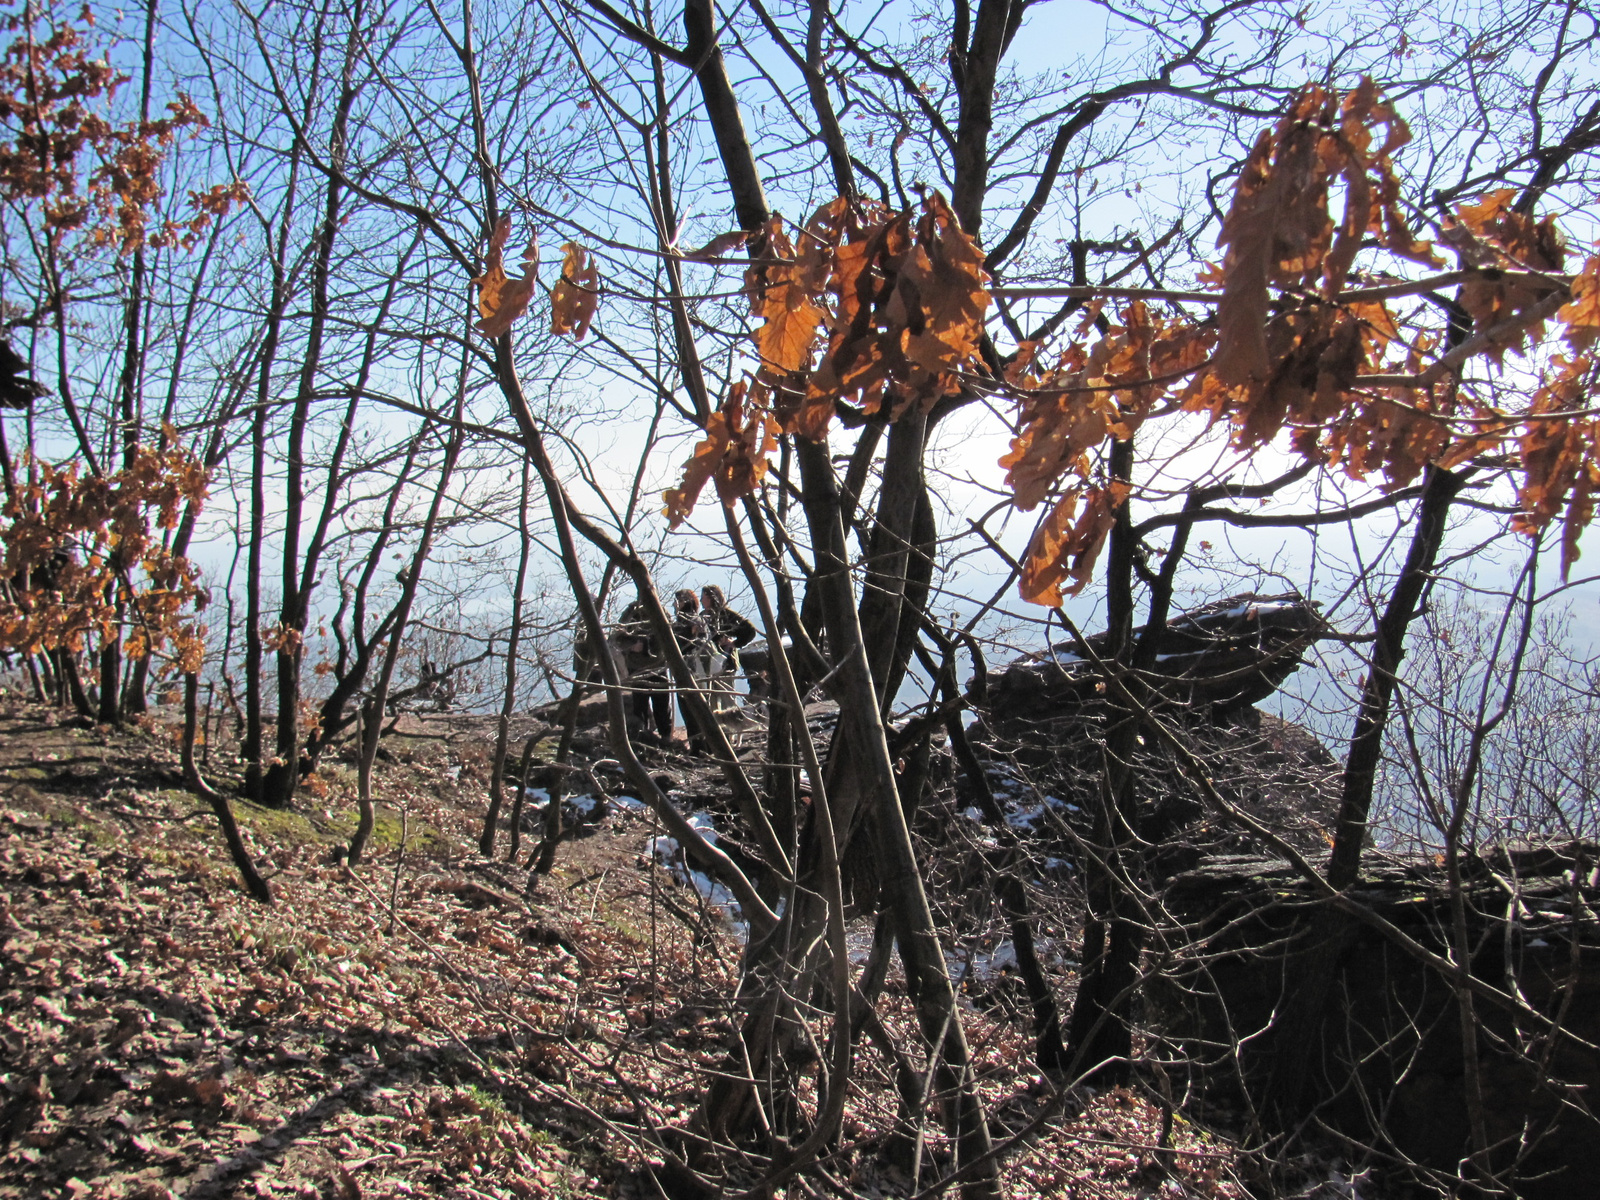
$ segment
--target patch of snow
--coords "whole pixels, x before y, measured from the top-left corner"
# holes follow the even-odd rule
[[[1014,945],[1009,939],[1000,943],[988,957],[988,966],[991,971],[1000,971],[1017,966],[1017,957]]]
[[[991,791],[998,797],[1002,798],[1009,797],[1023,788],[1023,784],[1004,765],[990,764],[986,772],[990,785]]]
[[[1015,969],[1017,965],[1015,948],[1008,939],[997,944],[990,950],[959,948],[947,952],[947,967],[953,980],[958,982],[964,978],[977,982],[989,983],[1002,976],[1006,971]]]
[[[1019,829],[1032,830],[1036,824],[1044,815],[1044,805],[1035,805],[1017,809],[1007,814],[1006,823],[1013,828]]]
[[[702,872],[696,870],[690,872],[690,879],[698,892],[713,906],[727,910],[737,911],[738,905],[731,892]]]
[[[1046,807],[1058,810],[1077,811],[1077,807],[1053,796],[1046,796],[1042,803],[1014,808],[1006,817],[1007,824],[1016,829],[1032,830],[1038,821],[1044,817]]]
[[[747,933],[744,922],[740,919],[740,906],[731,892],[704,872],[689,865],[678,840],[665,834],[651,838],[649,845],[652,856],[669,870],[677,881],[692,886],[723,921],[738,932]],[[712,815],[705,811],[695,811],[688,816],[688,821],[710,845],[717,845],[718,837]]]
[[[712,845],[717,845],[718,837],[712,814],[703,810],[690,813],[688,820],[689,824],[700,832],[707,842]]]

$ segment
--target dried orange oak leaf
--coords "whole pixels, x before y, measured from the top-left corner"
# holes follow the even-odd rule
[[[1223,297],[1218,308],[1219,343],[1212,371],[1224,385],[1236,386],[1266,379],[1271,371],[1265,328],[1271,284],[1299,283],[1321,267],[1332,238],[1333,222],[1327,211],[1328,163],[1321,154],[1322,128],[1328,120],[1329,98],[1323,88],[1304,89],[1275,131],[1261,132],[1236,183],[1234,198],[1218,240],[1225,248]]]
[[[750,236],[747,231],[736,230],[721,234],[697,249],[677,250],[678,256],[686,260],[703,263],[714,262],[729,252],[743,247]]]
[[[1571,302],[1561,308],[1557,317],[1567,325],[1566,340],[1575,352],[1583,353],[1600,340],[1600,255],[1589,257],[1582,271],[1571,284]]]
[[[1542,386],[1529,411],[1519,447],[1523,481],[1518,497],[1522,510],[1512,522],[1524,534],[1535,534],[1564,510],[1561,565],[1564,580],[1579,556],[1578,537],[1593,517],[1594,496],[1600,481],[1600,420],[1582,415],[1587,397],[1595,381],[1596,363],[1588,356],[1579,355],[1570,360],[1556,356],[1553,365],[1559,374]],[[1555,415],[1574,412],[1573,418]]]
[[[877,206],[863,206],[834,255],[826,288],[835,300],[828,347],[808,382],[804,404],[788,428],[810,438],[821,437],[837,401],[856,396],[869,416],[886,408],[893,421],[915,404],[926,405],[961,388],[959,373],[976,362],[989,298],[982,252],[958,224],[943,197],[931,191],[923,197],[920,214],[894,213]]]
[[[1447,220],[1442,239],[1458,254],[1464,266],[1521,268],[1542,272],[1560,272],[1569,251],[1552,217],[1540,218],[1514,210],[1515,190],[1507,188],[1486,193],[1477,204],[1458,206],[1454,220]],[[1462,307],[1473,317],[1475,331],[1483,332],[1548,296],[1553,285],[1486,276],[1462,283],[1457,298]],[[1542,341],[1543,321],[1516,332],[1509,340],[1496,342],[1486,353],[1491,361],[1500,364],[1507,349],[1522,355],[1530,342]]]
[[[1019,583],[1020,596],[1024,601],[1051,607],[1059,606],[1065,596],[1078,594],[1088,583],[1096,561],[1115,520],[1117,509],[1130,492],[1127,484],[1118,482],[1107,488],[1093,488],[1084,493],[1073,491],[1063,496],[1036,532],[1024,558]],[[1077,513],[1080,495],[1085,499],[1081,514]]]
[[[571,333],[575,340],[581,341],[588,331],[597,310],[599,294],[599,277],[597,268],[590,253],[574,243],[568,242],[563,246],[564,254],[561,276],[552,291],[552,332],[557,335]]]
[[[735,384],[722,408],[709,416],[705,425],[706,437],[699,442],[685,466],[682,485],[662,493],[670,528],[675,528],[688,517],[707,481],[714,479],[721,503],[730,506],[759,487],[769,464],[768,456],[776,449],[779,426],[762,405],[766,392],[759,384],[748,387],[743,380]]]
[[[990,278],[984,268],[984,254],[962,229],[942,195],[933,191],[924,199],[924,211],[917,224],[916,242],[902,264],[896,300],[906,305],[914,296],[922,312],[904,312],[905,331],[901,336],[904,356],[910,367],[908,382],[919,389],[946,370],[975,360],[991,298],[986,288]]]
[[[536,239],[531,237],[523,256],[524,271],[522,277],[510,278],[504,268],[503,252],[511,230],[511,217],[505,214],[499,219],[490,240],[483,274],[471,281],[479,288],[478,307],[481,317],[476,327],[488,337],[496,338],[508,332],[513,324],[527,309],[537,284],[538,251]]]
[[[1209,346],[1209,332],[1151,317],[1143,302],[1133,301],[1099,341],[1089,347],[1073,342],[1053,370],[1030,374],[1031,386],[1019,396],[1019,431],[1001,462],[1016,506],[1025,512],[1040,504],[1065,473],[1076,471],[1086,481],[1091,467],[1090,452],[1108,438],[1131,439],[1167,386],[1204,362]]]
[[[774,216],[766,228],[766,256],[778,260],[752,267],[749,273],[753,310],[764,322],[755,332],[757,351],[764,369],[774,375],[787,375],[808,366],[819,323],[827,316],[817,301],[820,288],[813,269],[797,255],[779,217]]]
[[[1260,134],[1241,172],[1218,243],[1227,249],[1222,269],[1223,296],[1217,315],[1219,335],[1213,373],[1229,389],[1269,384],[1281,362],[1274,356],[1267,324],[1271,287],[1302,291],[1318,284],[1329,300],[1339,295],[1361,249],[1373,241],[1399,256],[1438,266],[1429,244],[1415,240],[1398,208],[1398,187],[1390,155],[1411,140],[1410,131],[1369,77],[1343,96],[1314,85],[1303,89],[1276,128]],[[1345,185],[1344,209],[1336,225],[1329,208],[1330,186],[1336,177]],[[1375,148],[1375,131],[1381,127],[1385,137]]]

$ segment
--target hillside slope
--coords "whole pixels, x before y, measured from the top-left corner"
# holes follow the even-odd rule
[[[396,737],[382,778],[376,855],[356,872],[336,859],[351,822],[340,772],[296,814],[237,805],[246,835],[277,895],[269,908],[243,895],[208,808],[178,788],[175,757],[163,732],[84,729],[32,704],[0,702],[0,1197],[148,1200],[242,1196],[350,1200],[427,1195],[462,1199],[713,1194],[662,1152],[659,1130],[687,1124],[735,1029],[731,1000],[739,945],[732,927],[652,859],[650,817],[616,805],[598,829],[563,845],[555,872],[526,895],[526,870],[469,852],[482,802],[484,747],[472,738]],[[1073,1096],[1060,1116],[1047,1081],[1022,1072],[1025,1032],[997,1015],[973,1014],[973,1036],[1001,1133],[1026,1133],[1007,1150],[1013,1193],[1113,1197],[1241,1194],[1229,1176],[1235,1153],[1179,1121],[1163,1151],[1160,1108],[1133,1092]],[[877,1196],[917,1190],[877,1154],[895,1105],[884,1071],[863,1060],[845,1144],[804,1191]]]

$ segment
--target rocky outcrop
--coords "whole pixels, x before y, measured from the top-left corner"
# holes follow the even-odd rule
[[[1234,596],[1177,616],[1156,634],[1154,669],[1143,676],[1145,697],[1171,727],[1181,727],[1191,753],[1203,762],[1216,785],[1232,800],[1307,851],[1322,849],[1336,804],[1337,765],[1311,731],[1256,709],[1300,666],[1306,650],[1327,629],[1315,606],[1297,593]],[[978,720],[968,733],[980,757],[991,763],[991,790],[1001,799],[1014,793],[1035,806],[1039,795],[1057,797],[1078,837],[1090,837],[1100,785],[1106,704],[1101,672],[1091,657],[1061,643],[1021,659],[991,676]],[[1160,876],[1192,866],[1203,856],[1249,849],[1249,843],[1209,814],[1183,768],[1157,736],[1146,733],[1133,748],[1133,764],[1139,783],[1137,832],[1152,848],[1150,867]],[[1060,837],[1046,852],[1069,858],[1077,856],[1071,837]],[[1108,648],[1105,633],[1086,639],[1096,658]]]
[[[1591,914],[1600,894],[1595,845],[1498,848],[1465,862],[1464,902],[1473,974],[1556,1023],[1515,1015],[1482,998],[1476,1000],[1477,1048],[1493,1169],[1517,1171],[1516,1195],[1532,1200],[1583,1195],[1600,1175],[1600,1127],[1591,1100],[1600,1083],[1600,948],[1600,933]],[[1162,892],[1163,910],[1173,922],[1163,937],[1165,960],[1146,988],[1147,1020],[1192,1076],[1186,1084],[1235,1115],[1253,1110],[1250,1100],[1273,1071],[1272,1037],[1264,1034],[1289,1006],[1302,957],[1320,948],[1312,943],[1320,906],[1310,885],[1281,863],[1254,858],[1215,858],[1170,880]],[[1334,990],[1337,1006],[1311,1067],[1316,1076],[1305,1092],[1308,1110],[1279,1118],[1315,1126],[1376,1153],[1372,1161],[1410,1167],[1404,1174],[1455,1173],[1471,1148],[1461,1014],[1453,982],[1368,925],[1358,923],[1340,948]],[[1435,857],[1373,858],[1351,896],[1433,953],[1450,957],[1451,901]]]
[[[1305,652],[1327,629],[1314,604],[1294,592],[1272,595],[1246,594],[1218,601],[1173,618],[1156,635],[1154,666],[1140,677],[1158,704],[1181,707],[1225,724],[1270,696],[1300,666]],[[1001,725],[1073,715],[1096,704],[1103,693],[1103,678],[1092,660],[1071,643],[1059,643],[1015,662],[989,681],[985,703],[991,723]],[[1093,656],[1100,657],[1108,648],[1106,633],[1086,639]],[[1136,641],[1144,635],[1143,627],[1135,631]]]

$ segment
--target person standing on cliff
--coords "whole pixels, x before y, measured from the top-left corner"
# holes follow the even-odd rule
[[[634,600],[622,612],[619,625],[612,635],[614,646],[620,649],[627,686],[631,689],[630,708],[634,730],[648,737],[652,733],[662,746],[670,745],[673,731],[673,695],[664,655],[656,640],[647,605],[642,597]]]
[[[709,629],[698,598],[692,589],[684,588],[675,593],[675,617],[673,629],[678,646],[685,659],[697,690],[706,692],[713,659],[713,649]],[[690,750],[704,754],[709,748],[706,738],[680,693],[679,700]]]
[[[700,592],[701,608],[712,652],[709,674],[710,700],[713,709],[719,716],[737,709],[737,702],[734,698],[734,681],[739,668],[739,650],[755,638],[758,631],[749,620],[729,607],[722,589],[716,585],[705,585]]]

